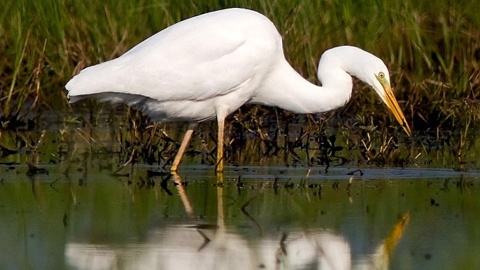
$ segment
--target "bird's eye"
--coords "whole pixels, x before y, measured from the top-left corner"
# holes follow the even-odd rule
[[[382,72],[381,71],[378,75],[378,76],[380,79],[384,79],[385,78],[385,74]]]

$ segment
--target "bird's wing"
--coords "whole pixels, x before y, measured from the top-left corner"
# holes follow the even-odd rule
[[[144,96],[161,101],[184,100],[203,100],[227,94],[235,90],[238,86],[252,78],[261,66],[267,51],[272,51],[271,35],[259,39],[262,29],[249,29],[249,25],[244,25],[232,18],[219,21],[210,18],[202,22],[180,23],[160,32],[141,43],[119,58],[85,69],[67,84],[70,96],[78,96],[96,94],[108,92],[138,95]],[[255,38],[251,39],[251,34],[257,34]]]

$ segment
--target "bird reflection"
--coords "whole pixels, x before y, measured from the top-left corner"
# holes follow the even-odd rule
[[[358,269],[388,269],[392,255],[406,228],[410,219],[409,213],[403,214],[396,223],[387,237],[377,245],[375,249],[365,254],[358,256],[352,256],[351,245],[345,237],[333,231],[324,229],[311,231],[297,230],[286,233],[271,235],[261,235],[255,239],[245,237],[225,222],[224,201],[224,190],[223,185],[216,185],[217,207],[217,225],[205,226],[188,224],[184,223],[172,226],[152,229],[149,233],[147,242],[126,244],[121,246],[93,244],[81,242],[68,242],[65,249],[66,261],[68,265],[80,269],[233,269],[333,269],[337,270]],[[179,195],[189,217],[193,217],[195,211],[190,201],[180,176],[174,173],[173,178]],[[222,175],[216,181],[223,182]]]

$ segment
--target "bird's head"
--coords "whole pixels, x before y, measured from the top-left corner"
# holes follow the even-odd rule
[[[411,134],[411,130],[397,101],[393,93],[389,79],[388,70],[385,66],[384,70],[380,70],[376,72],[378,73],[373,72],[375,79],[373,84],[371,85],[375,91],[380,97],[382,100],[392,112],[397,120],[400,124],[409,137]]]
[[[411,131],[402,111],[400,108],[391,88],[389,71],[385,64],[381,59],[370,53],[356,47],[350,46],[342,46],[334,48],[334,50],[338,57],[342,59],[343,69],[349,73],[349,74],[354,76],[371,86],[382,100],[392,112],[408,136],[411,136]]]

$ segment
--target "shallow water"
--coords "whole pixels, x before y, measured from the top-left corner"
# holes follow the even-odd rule
[[[359,161],[359,149],[336,150],[338,156],[346,157],[351,161],[340,167],[334,159],[329,166],[308,166],[305,161],[321,155],[316,143],[311,149],[295,148],[293,153],[282,149],[266,158],[259,149],[264,144],[256,138],[249,138],[242,151],[231,154],[226,173],[215,175],[210,165],[215,144],[205,140],[213,130],[199,131],[192,148],[198,154],[186,156],[178,175],[160,174],[161,166],[146,165],[142,157],[113,176],[116,167],[130,157],[131,145],[142,140],[135,150],[141,152],[152,138],[155,145],[169,146],[173,154],[176,146],[166,140],[144,136],[149,131],[133,135],[117,121],[107,121],[113,127],[71,127],[58,124],[23,133],[5,132],[1,133],[0,169],[0,269],[374,269],[480,269],[480,199],[479,195],[480,173],[477,169],[477,148],[472,146],[462,161],[444,146],[433,151],[420,141],[417,146],[390,153],[392,157],[408,158],[410,167],[379,169]],[[155,164],[166,164],[169,152],[155,155]],[[334,146],[346,144],[337,140]]]
[[[480,199],[479,195],[480,173],[475,171],[465,172],[443,169],[364,169],[360,172],[351,168],[339,167],[328,170],[284,167],[230,167],[223,175],[217,176],[209,166],[184,166],[178,175],[151,176],[158,168],[139,164],[125,169],[122,176],[111,176],[109,169],[103,168],[96,162],[85,164],[54,164],[41,166],[42,170],[33,172],[23,165],[0,164],[0,269],[373,269],[480,269]]]

